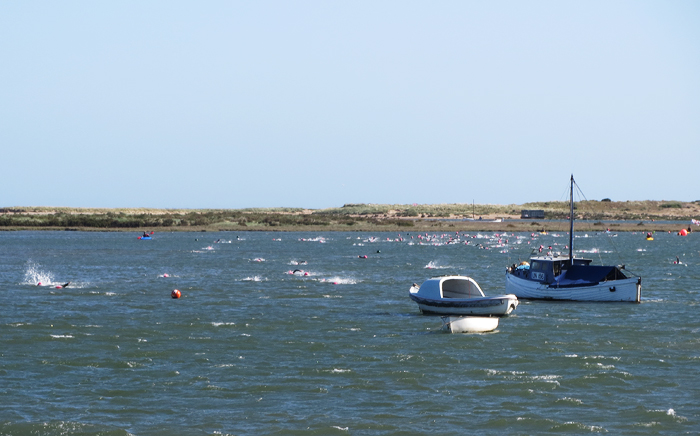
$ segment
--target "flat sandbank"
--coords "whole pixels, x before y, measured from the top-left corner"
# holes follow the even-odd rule
[[[428,221],[419,220],[411,221],[414,225],[406,225],[363,223],[352,225],[331,224],[325,225],[278,225],[274,226],[250,224],[244,227],[240,226],[217,225],[157,227],[136,227],[132,228],[116,227],[62,226],[8,226],[0,227],[0,231],[42,230],[47,231],[119,232],[132,232],[140,235],[145,231],[158,233],[169,232],[247,232],[252,231],[277,232],[392,232],[404,234],[413,233],[480,232],[526,232],[530,233],[545,232],[569,232],[569,226],[567,222],[542,220],[517,222],[505,221],[500,223],[472,221],[459,222],[434,220]],[[624,222],[611,223],[576,221],[574,232],[662,232],[676,233],[684,228],[700,232],[700,227],[691,226],[686,223]]]
[[[282,208],[219,209],[81,208],[53,207],[0,207],[0,230],[61,230],[142,232],[146,230],[160,232],[187,231],[195,232],[228,231],[353,231],[376,232],[384,231],[404,233],[417,232],[568,232],[569,205],[565,202],[543,202],[518,205],[487,205],[465,204],[409,205],[348,204],[341,207],[324,209]],[[677,232],[683,228],[694,230],[692,219],[700,219],[700,202],[656,201],[626,202],[598,201],[577,202],[575,232],[611,231],[630,232]],[[522,210],[538,210],[544,213],[545,219],[520,219]]]

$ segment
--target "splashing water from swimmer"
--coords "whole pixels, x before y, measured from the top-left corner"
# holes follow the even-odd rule
[[[54,284],[53,280],[54,280],[53,274],[50,272],[42,270],[40,265],[30,260],[28,260],[26,264],[27,266],[24,275],[24,279],[23,284],[35,284],[38,286],[46,286]]]

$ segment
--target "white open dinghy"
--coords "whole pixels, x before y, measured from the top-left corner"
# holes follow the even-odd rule
[[[499,317],[469,316],[443,316],[442,319],[444,328],[452,333],[481,333],[493,331],[498,327],[499,321]]]

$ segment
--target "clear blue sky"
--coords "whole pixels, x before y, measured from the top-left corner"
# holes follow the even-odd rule
[[[2,161],[0,206],[231,208],[285,206],[323,208],[352,203],[481,203],[504,204],[562,199],[571,172],[588,199],[699,201],[700,195],[700,1],[231,1],[196,2],[0,1],[0,142]]]

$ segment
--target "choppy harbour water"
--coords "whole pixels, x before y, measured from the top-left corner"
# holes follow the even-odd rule
[[[564,233],[544,235],[487,233],[460,235],[456,243],[446,244],[455,233],[420,239],[413,233],[156,233],[152,241],[137,241],[136,234],[63,232],[0,232],[0,290],[4,298],[0,323],[0,434],[102,434],[106,435],[197,434],[454,434],[467,432],[481,434],[697,434],[700,430],[700,321],[697,315],[700,290],[700,235],[657,234],[654,241],[646,241],[643,234],[576,234],[575,248],[598,263],[622,263],[643,277],[642,304],[522,302],[512,317],[502,319],[496,332],[485,334],[446,334],[438,317],[422,316],[407,294],[411,284],[435,275],[460,274],[473,276],[489,296],[504,292],[504,268],[540,245],[563,251],[569,237]],[[171,290],[181,289],[182,299],[170,299]],[[54,285],[72,281],[67,289],[56,289]],[[684,265],[673,264],[678,255]]]

